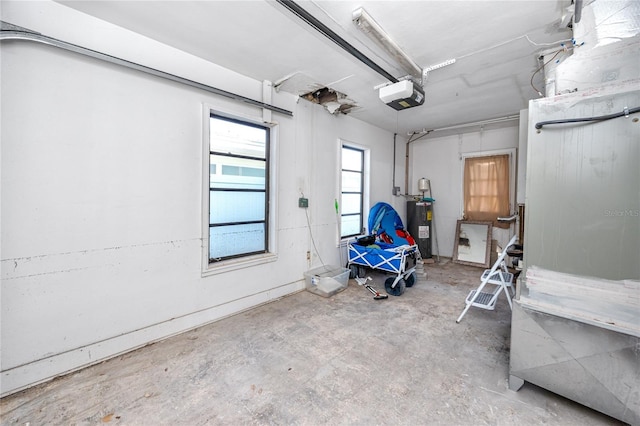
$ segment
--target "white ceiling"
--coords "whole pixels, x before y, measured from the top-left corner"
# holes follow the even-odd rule
[[[352,12],[362,6],[422,69],[455,58],[454,64],[429,72],[424,86],[426,97],[424,105],[398,112],[382,103],[374,87],[387,82],[384,78],[274,1],[122,1],[60,1],[76,9],[170,45],[261,81],[268,80],[278,84],[278,89],[300,94],[325,86],[343,93],[357,105],[349,115],[401,134],[512,115],[527,107],[528,100],[539,96],[529,83],[539,64],[537,60],[538,53],[560,45],[559,40],[571,39],[571,32],[561,20],[569,15],[571,0],[498,1],[297,1],[298,4],[396,78],[408,75],[395,62],[356,28],[352,21]],[[536,73],[533,84],[544,93],[542,73]]]

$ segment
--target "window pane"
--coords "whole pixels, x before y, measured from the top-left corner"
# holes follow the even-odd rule
[[[352,172],[342,171],[342,192],[362,192],[362,173],[358,172]]]
[[[265,220],[265,192],[259,192],[216,191],[210,191],[210,224],[252,221],[261,221]]]
[[[251,167],[241,166],[234,166],[222,165],[222,174],[225,175],[246,176],[261,177],[265,176],[264,168]]]
[[[209,217],[211,226],[209,232],[209,253],[211,259],[222,259],[241,255],[265,252],[268,245],[266,241],[268,225],[266,215],[268,199],[268,171],[269,129],[258,125],[219,117],[210,116],[210,166]],[[255,222],[249,224],[242,222]]]
[[[362,232],[362,219],[363,215],[362,208],[363,199],[364,151],[359,149],[342,146],[342,156],[341,187],[341,237],[357,235]]]
[[[251,253],[265,251],[265,223],[252,224],[225,226],[210,228],[209,241],[210,248],[209,253],[209,257],[213,259],[237,255],[247,253]]]
[[[357,235],[361,233],[360,222],[360,215],[354,215],[352,216],[342,216],[341,221],[341,233],[343,237],[348,236]]]
[[[343,147],[342,152],[342,169],[353,170],[358,171],[362,171],[363,165],[363,152],[359,150],[351,149]]]
[[[361,194],[342,194],[342,201],[341,210],[342,214],[357,214],[361,213],[361,201],[362,199]]]
[[[254,160],[217,155],[210,155],[210,164],[221,165],[221,173],[218,175],[210,175],[210,182],[211,188],[255,189],[264,190],[266,185],[266,161],[262,160]]]
[[[465,158],[464,166],[464,184],[463,188],[464,198],[464,213],[466,219],[471,220],[494,221],[494,226],[502,226],[495,220],[500,216],[508,216],[510,211],[509,176],[509,165],[510,159],[509,155],[490,156]]]
[[[267,129],[251,126],[243,123],[239,123],[222,119],[221,118],[211,117],[210,126],[210,150],[217,152],[262,158],[266,158]]]

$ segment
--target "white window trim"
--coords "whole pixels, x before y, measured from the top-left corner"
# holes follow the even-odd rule
[[[511,215],[515,213],[515,206],[516,202],[515,197],[516,193],[515,189],[516,185],[516,178],[517,156],[516,158],[517,148],[505,148],[505,149],[471,152],[461,154],[460,175],[461,181],[460,204],[459,208],[460,212],[460,218],[464,217],[464,165],[467,158],[483,157],[497,155],[509,155],[509,190],[510,204],[509,206]]]
[[[203,104],[202,181],[202,199],[201,209],[202,213],[201,234],[202,244],[201,248],[202,262],[201,273],[203,277],[232,271],[266,263],[276,261],[278,257],[277,248],[277,191],[278,174],[277,159],[277,145],[279,127],[277,122],[265,123],[260,115],[253,116],[234,112],[226,111],[208,104]],[[210,118],[211,114],[243,121],[268,127],[270,131],[269,158],[269,206],[268,229],[269,235],[267,253],[235,258],[214,263],[209,263],[209,184]]]
[[[370,208],[370,168],[371,148],[341,138],[337,139],[337,171],[338,173],[336,181],[336,199],[341,201],[342,190],[341,186],[342,176],[342,150],[343,146],[354,148],[363,151],[364,157],[363,196],[363,226],[366,230],[368,222],[368,215]],[[338,214],[336,218],[337,222],[336,231],[336,247],[346,247],[348,241],[354,237],[341,238],[341,212],[342,207],[340,203]]]

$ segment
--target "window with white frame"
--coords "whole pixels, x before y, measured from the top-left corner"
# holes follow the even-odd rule
[[[341,160],[342,164],[341,169],[341,215],[340,234],[341,238],[345,238],[358,235],[364,232],[364,226],[365,180],[365,150],[346,145],[342,145]]]
[[[209,119],[209,236],[208,253],[209,263],[267,252],[269,245],[269,154],[270,128],[253,123],[216,115],[212,113]]]

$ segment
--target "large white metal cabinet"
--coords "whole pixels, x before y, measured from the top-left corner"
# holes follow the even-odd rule
[[[510,387],[516,391],[526,380],[632,424],[640,424],[640,240],[640,113],[602,121],[548,125],[536,130],[536,122],[610,115],[640,106],[640,90],[630,84],[530,101],[528,131],[524,268],[515,302],[512,320],[510,371]]]
[[[640,277],[640,264],[638,255],[640,247],[640,142],[640,123],[633,120],[640,118],[640,114],[599,122],[545,126],[538,131],[534,125],[542,121],[607,115],[620,112],[627,108],[640,107],[640,90],[619,92],[609,91],[589,96],[579,94],[532,101],[530,105],[527,163],[525,240],[527,247],[525,263],[561,272],[616,280]]]

